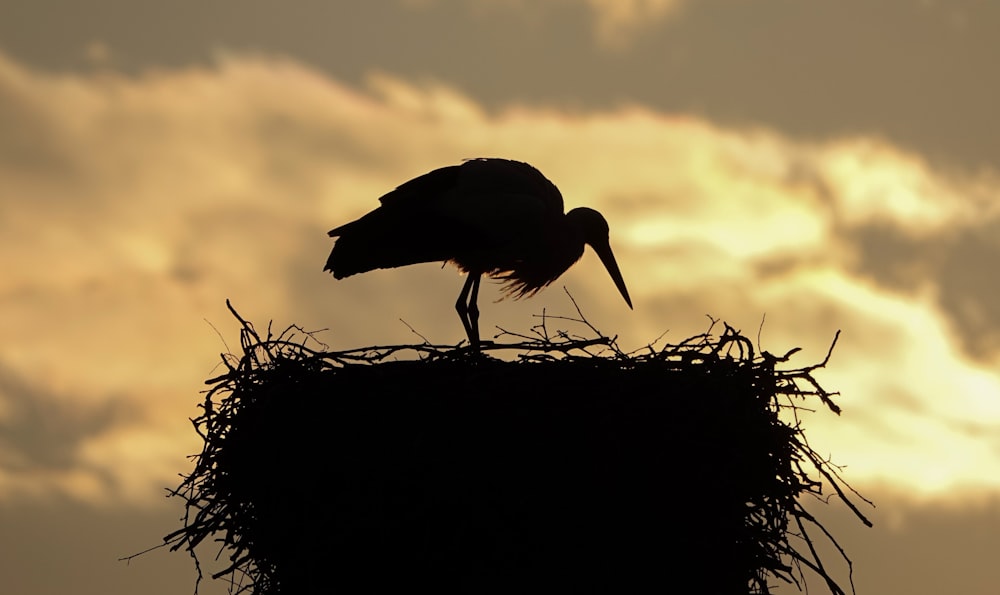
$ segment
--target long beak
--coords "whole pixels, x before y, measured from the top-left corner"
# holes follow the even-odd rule
[[[612,251],[609,243],[601,243],[597,245],[590,244],[599,257],[615,283],[618,289],[631,310],[633,307],[623,278]]]

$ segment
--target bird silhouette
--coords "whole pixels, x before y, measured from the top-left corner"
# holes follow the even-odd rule
[[[328,235],[337,239],[324,268],[339,279],[368,271],[434,261],[451,262],[468,275],[455,306],[472,347],[479,348],[478,311],[477,301],[481,278],[484,274],[504,282],[503,294],[516,298],[532,295],[555,280],[582,257],[585,243],[593,247],[631,310],[632,303],[609,243],[609,227],[603,216],[594,209],[580,207],[563,214],[563,198],[555,185],[531,165],[517,161],[493,158],[480,158],[437,169],[406,182],[380,198],[381,206],[356,220],[331,230]]]

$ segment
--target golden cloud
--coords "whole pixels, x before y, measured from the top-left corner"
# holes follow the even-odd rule
[[[608,47],[619,48],[627,44],[630,37],[653,24],[675,15],[683,4],[682,0],[586,0],[595,15],[598,39]]]
[[[1000,462],[998,436],[1000,380],[990,366],[964,356],[948,317],[933,297],[940,279],[929,277],[921,294],[907,294],[856,273],[857,262],[876,257],[855,243],[851,231],[876,227],[931,242],[997,222],[995,175],[944,172],[886,141],[862,136],[806,143],[767,129],[726,128],[700,118],[660,113],[638,106],[577,114],[519,105],[494,113],[446,85],[418,85],[384,73],[372,73],[366,89],[355,89],[289,60],[229,54],[210,67],[142,73],[44,74],[0,57],[0,196],[0,300],[4,313],[0,362],[29,383],[93,405],[124,397],[142,414],[78,444],[73,468],[17,472],[0,464],[3,494],[62,491],[91,502],[144,501],[150,490],[173,484],[197,444],[188,426],[201,384],[225,348],[206,318],[231,342],[236,330],[222,303],[228,296],[250,320],[332,328],[325,337],[334,347],[411,340],[402,317],[436,342],[457,342],[463,333],[451,307],[462,280],[434,265],[371,273],[336,282],[320,271],[331,243],[324,231],[376,207],[376,198],[403,181],[433,168],[478,156],[506,156],[534,163],[561,188],[568,206],[591,205],[608,215],[614,247],[637,306],[626,311],[595,258],[587,256],[563,278],[590,318],[629,347],[638,347],[670,327],[669,341],[703,331],[706,313],[754,330],[765,312],[764,347],[776,352],[802,345],[803,357],[818,362],[837,327],[846,331],[823,380],[843,392],[844,418],[818,415],[808,421],[820,447],[851,466],[848,478],[944,491],[966,484],[999,488]],[[487,305],[491,289],[484,287],[483,327],[529,328],[542,308],[570,312],[563,292],[551,289],[530,300]],[[641,2],[628,10],[655,10]]]

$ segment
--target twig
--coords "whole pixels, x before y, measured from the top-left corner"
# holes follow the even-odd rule
[[[431,345],[430,341],[423,335],[414,329],[411,325],[401,318],[399,320],[414,334],[421,338],[425,345]]]

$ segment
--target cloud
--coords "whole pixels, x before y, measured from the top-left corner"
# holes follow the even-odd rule
[[[0,189],[0,303],[5,314],[0,360],[20,383],[44,394],[72,395],[80,437],[59,445],[58,456],[72,466],[44,465],[45,451],[26,450],[51,477],[40,483],[8,464],[0,465],[0,481],[20,491],[54,485],[85,501],[140,503],[175,480],[199,445],[189,425],[202,385],[237,330],[223,303],[228,296],[250,321],[331,329],[321,337],[335,348],[413,340],[401,318],[435,342],[456,342],[464,335],[451,306],[462,283],[453,270],[430,264],[333,280],[320,271],[331,244],[324,231],[376,207],[378,197],[410,177],[471,156],[505,156],[532,162],[561,187],[568,206],[589,205],[604,211],[611,223],[612,242],[637,309],[628,311],[592,253],[533,300],[494,302],[494,286],[483,286],[482,328],[528,329],[541,311],[573,313],[559,286],[566,284],[593,323],[636,348],[668,329],[667,341],[703,332],[707,313],[754,333],[767,312],[761,340],[772,353],[802,345],[802,364],[821,360],[836,328],[845,332],[822,381],[843,394],[844,417],[816,414],[806,421],[819,446],[850,466],[849,479],[944,493],[969,484],[998,488],[1000,446],[992,438],[1000,427],[997,343],[983,338],[969,351],[975,329],[1000,328],[993,277],[980,269],[997,259],[998,246],[986,239],[997,223],[995,174],[937,170],[919,156],[864,134],[805,143],[764,128],[727,128],[701,118],[627,105],[610,111],[572,113],[524,105],[490,111],[444,84],[418,84],[384,73],[372,73],[364,89],[349,86],[289,60],[233,53],[206,67],[142,72],[138,75],[42,73],[0,57]],[[972,254],[981,260],[960,276],[957,258]],[[126,400],[128,416],[116,418],[117,398]],[[912,259],[913,250],[938,258]]]
[[[79,462],[76,456],[78,447],[89,438],[105,433],[113,427],[126,421],[129,414],[129,403],[116,399],[110,399],[96,406],[89,406],[78,399],[55,395],[32,385],[0,366],[0,436],[3,466],[20,471],[55,470],[69,469]]]
[[[652,24],[674,16],[681,8],[683,0],[587,0],[587,4],[594,13],[596,21],[596,30],[599,40],[608,47],[616,48],[628,44],[628,38]]]
[[[485,14],[498,10],[515,13],[532,25],[543,19],[567,19],[571,17],[565,9],[579,7],[585,10],[591,19],[594,36],[603,49],[620,50],[628,48],[636,37],[653,29],[661,23],[678,15],[686,2],[682,0],[550,0],[543,2],[520,0],[481,0],[473,4],[473,11]],[[430,5],[443,2],[443,0],[401,0],[402,5],[413,10],[425,9]]]
[[[163,535],[181,526],[179,518],[183,512],[180,503],[161,498],[156,499],[156,506],[141,509],[120,506],[100,507],[72,501],[60,501],[58,506],[38,500],[16,505],[0,502],[0,512],[4,519],[4,530],[0,534],[0,547],[4,552],[5,589],[19,594],[72,593],[80,595],[104,595],[108,593],[142,593],[150,595],[168,595],[193,592],[197,576],[194,562],[184,551],[170,552],[165,548],[152,551],[126,562],[118,559],[161,544]],[[201,550],[201,566],[206,575],[225,568],[226,557],[216,561],[218,546],[214,544]],[[198,592],[207,595],[224,595],[231,592],[230,583],[206,577],[198,586]]]
[[[96,399],[73,393],[57,394],[40,379],[31,382],[0,366],[0,487],[6,500],[48,502],[64,498],[107,504],[128,500],[152,502],[155,497],[162,494],[162,479],[174,469],[162,465],[159,455],[175,458],[176,441],[163,439],[171,435],[169,426],[143,417],[141,397],[122,395]]]

